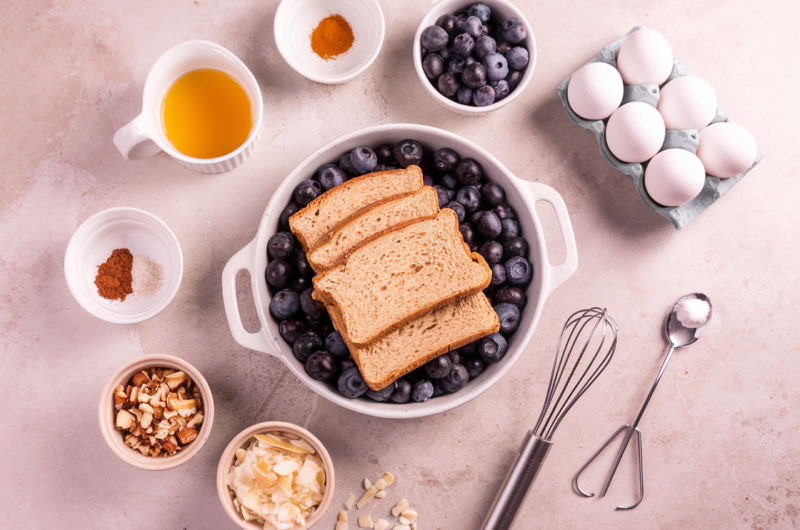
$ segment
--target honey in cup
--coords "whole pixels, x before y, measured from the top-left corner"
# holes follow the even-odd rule
[[[247,140],[253,125],[252,106],[248,95],[240,83],[228,74],[217,69],[205,68],[187,72],[177,79],[168,89],[162,105],[162,118],[165,135],[172,145],[180,152],[191,157],[205,159],[220,157],[233,152]]]

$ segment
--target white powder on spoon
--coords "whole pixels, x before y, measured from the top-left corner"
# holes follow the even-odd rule
[[[150,298],[154,296],[159,290],[163,284],[164,276],[163,266],[143,256],[134,256],[132,266],[132,287],[135,295]]]
[[[707,301],[695,298],[688,298],[681,301],[677,308],[677,318],[684,327],[692,329],[700,327],[704,325],[708,322],[710,310],[710,306]],[[135,285],[134,290],[135,293]]]

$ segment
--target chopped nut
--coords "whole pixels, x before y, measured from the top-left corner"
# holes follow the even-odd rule
[[[359,527],[364,528],[373,528],[373,523],[372,519],[370,515],[364,515],[359,517],[358,518],[358,523]]]
[[[162,419],[164,411],[165,410],[163,406],[154,406],[153,409],[153,414],[154,418],[159,420]]]
[[[147,429],[150,425],[152,421],[153,417],[152,413],[148,412],[144,412],[141,423],[142,428]]]
[[[372,484],[368,478],[364,478],[364,487],[367,491],[372,485]]]
[[[388,527],[389,523],[384,519],[379,519],[374,525],[374,530],[384,530]]]
[[[152,414],[153,414],[154,410],[153,410],[152,406],[146,403],[143,403],[138,406],[139,410]]]
[[[192,428],[202,423],[204,417],[202,412],[197,412],[187,423],[186,427]]]
[[[357,509],[361,509],[362,508],[373,499],[374,496],[377,491],[374,486],[370,486],[370,487],[363,495],[356,505]]]
[[[129,395],[129,401],[134,404],[137,403],[139,390],[139,387],[133,386]]]
[[[134,421],[134,416],[125,410],[119,410],[116,417],[116,428],[121,430],[125,430],[130,429]]]
[[[138,373],[133,376],[132,381],[133,386],[137,386],[138,387],[150,381],[150,378],[146,371],[143,371]]]
[[[184,428],[179,431],[177,435],[181,443],[185,445],[193,441],[197,438],[198,432],[195,428]]]
[[[183,371],[179,371],[166,375],[166,383],[170,390],[174,390],[188,379],[186,375]]]
[[[128,396],[125,392],[125,388],[121,385],[116,387],[114,395],[115,404],[123,404],[128,400]]]
[[[170,455],[174,454],[177,450],[177,445],[167,440],[165,440],[162,445],[163,449]]]
[[[165,410],[163,414],[163,416],[165,419],[169,419],[174,417],[178,415],[177,411]]]
[[[386,492],[385,490],[381,490],[376,493],[375,496],[376,499],[382,499],[386,497]]]
[[[349,511],[351,510],[355,501],[355,495],[351,493],[350,492],[350,496],[344,504],[345,508]]]
[[[401,513],[409,508],[409,503],[406,499],[402,499],[392,508],[392,516],[398,517]]]
[[[410,508],[410,509],[405,510],[400,514],[399,521],[403,524],[409,524],[415,521],[418,515],[416,510]]]
[[[347,512],[343,511],[340,511],[338,515],[338,522],[348,523],[347,516]]]

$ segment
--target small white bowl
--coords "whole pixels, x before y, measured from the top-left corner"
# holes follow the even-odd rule
[[[208,439],[214,420],[214,403],[210,388],[206,380],[196,368],[185,360],[167,354],[152,354],[137,358],[123,365],[109,379],[102,392],[99,408],[99,421],[102,434],[110,449],[125,462],[139,468],[149,470],[166,470],[182,465],[199,452]],[[200,390],[203,408],[204,419],[199,429],[197,438],[175,455],[166,457],[154,457],[146,456],[125,445],[123,433],[116,429],[116,412],[113,394],[117,385],[125,385],[135,373],[150,368],[166,368],[184,371]]]
[[[165,223],[151,213],[135,208],[119,207],[102,211],[87,219],[74,233],[67,247],[64,264],[66,280],[70,291],[81,306],[94,316],[112,323],[127,324],[137,323],[155,316],[169,304],[180,286],[183,270],[183,259],[180,245],[175,235]],[[99,266],[107,261],[114,249],[128,248],[134,256],[141,255],[161,265],[164,271],[163,285],[152,298],[138,297],[136,293],[127,296],[125,302],[108,300],[101,297],[94,282]]]
[[[425,90],[439,103],[446,108],[460,114],[472,116],[484,115],[507,105],[520,95],[531,79],[536,64],[537,54],[536,42],[531,26],[520,10],[508,1],[502,0],[480,0],[491,8],[493,22],[501,23],[512,17],[518,18],[526,28],[527,34],[525,41],[519,44],[527,48],[529,55],[529,62],[526,67],[519,85],[504,98],[500,101],[484,107],[464,105],[449,99],[440,93],[437,88],[430,81],[422,68],[421,39],[422,32],[428,27],[436,24],[437,19],[445,14],[453,14],[458,10],[467,8],[476,2],[465,0],[442,0],[434,5],[426,14],[418,27],[413,43],[413,61],[418,76]]]
[[[338,84],[347,82],[366,70],[377,57],[382,46],[385,34],[385,24],[383,14],[377,0],[283,0],[277,8],[274,24],[274,34],[277,47],[284,60],[296,71],[310,80],[326,84]],[[355,40],[350,50],[334,59],[326,61],[312,51],[310,43],[310,35],[321,20],[332,14],[338,14],[345,18],[352,28]]]

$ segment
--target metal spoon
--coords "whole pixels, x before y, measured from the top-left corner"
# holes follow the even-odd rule
[[[616,431],[605,443],[584,465],[575,476],[573,483],[578,493],[586,497],[593,497],[594,493],[586,493],[579,487],[578,482],[580,475],[622,431],[628,430],[625,439],[603,488],[600,497],[605,496],[615,473],[632,436],[636,432],[638,436],[640,493],[638,500],[630,506],[618,506],[616,510],[630,510],[639,505],[643,499],[644,491],[641,432],[637,427],[648,404],[660,380],[675,349],[693,344],[699,339],[712,316],[713,308],[710,299],[702,293],[693,293],[682,297],[677,301],[665,322],[665,333],[671,346],[656,379],[647,396],[634,423],[630,425],[625,425]],[[679,305],[686,299],[698,299],[707,302],[709,306],[709,312],[706,321],[702,326],[695,328],[688,328],[679,321],[677,314]]]

